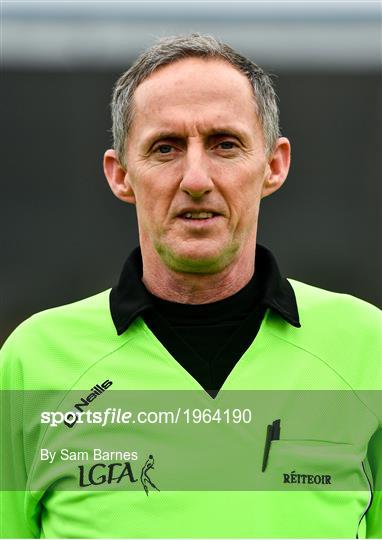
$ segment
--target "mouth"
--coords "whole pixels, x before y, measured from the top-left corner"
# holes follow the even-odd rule
[[[222,215],[212,211],[201,210],[199,211],[194,210],[192,211],[187,211],[180,214],[177,216],[185,220],[190,221],[203,221],[210,220],[217,217],[221,216]]]

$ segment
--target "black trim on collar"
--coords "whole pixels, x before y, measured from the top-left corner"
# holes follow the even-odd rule
[[[110,309],[112,318],[118,334],[122,334],[138,316],[149,310],[154,310],[152,298],[141,280],[143,270],[141,252],[138,246],[129,256],[125,263],[117,286],[113,287],[110,293]],[[259,274],[264,292],[261,303],[275,311],[293,326],[300,327],[299,315],[294,291],[287,279],[281,276],[276,260],[270,251],[261,245],[256,244],[255,272]]]
[[[262,303],[276,311],[287,321],[295,327],[301,327],[296,299],[294,291],[291,285],[287,279],[281,275],[275,258],[269,249],[257,244],[256,248],[255,269],[257,267],[264,277],[264,282],[265,288]]]

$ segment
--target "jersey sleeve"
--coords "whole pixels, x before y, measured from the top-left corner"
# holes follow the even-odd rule
[[[40,538],[40,529],[37,516],[32,520],[26,518],[24,510],[25,506],[25,491],[0,491],[0,537],[4,539],[23,538]]]
[[[382,314],[380,310],[373,307],[373,317],[371,326],[372,330],[369,334],[365,331],[365,337],[369,346],[369,353],[368,358],[374,357],[376,360],[375,367],[372,372],[375,379],[376,391],[363,393],[373,398],[368,405],[379,421],[379,427],[370,440],[368,447],[367,460],[370,468],[372,488],[372,502],[366,514],[366,538],[382,538],[382,390],[381,386],[382,382]],[[364,350],[367,351],[366,345]]]
[[[382,428],[381,426],[374,435],[369,444],[368,455],[368,460],[371,472],[373,484],[373,496],[371,504],[366,514],[366,538],[382,538]]]
[[[27,473],[24,456],[24,449],[22,423],[19,404],[23,391],[22,385],[23,381],[23,376],[20,359],[18,354],[17,331],[10,336],[0,352],[0,369],[1,431],[0,444],[1,452],[0,461],[0,538],[40,538],[39,513],[39,505],[30,505],[31,494],[27,490]]]

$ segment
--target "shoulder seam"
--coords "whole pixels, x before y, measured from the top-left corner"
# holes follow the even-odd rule
[[[65,393],[60,402],[56,406],[57,409],[69,393],[81,378],[93,367],[99,362],[100,362],[124,346],[136,337],[133,334],[121,344],[114,348],[110,351],[103,355],[95,361],[83,371],[71,386]],[[26,491],[28,491],[36,502],[40,500],[34,496],[34,491],[29,489],[31,479],[35,471],[37,458],[36,457],[33,461],[30,471],[28,475],[28,479],[26,485]],[[41,437],[39,449],[40,449],[42,445],[49,427],[49,423],[45,429]],[[37,451],[36,456],[39,455]]]
[[[324,364],[342,380],[350,389],[354,393],[356,397],[376,420],[379,427],[381,425],[381,421],[376,415],[369,407],[360,397],[357,392],[345,378],[325,360],[319,356],[312,352],[274,333],[271,331],[268,333],[270,334],[278,339],[287,343],[292,346],[301,350],[314,357],[320,361]]]

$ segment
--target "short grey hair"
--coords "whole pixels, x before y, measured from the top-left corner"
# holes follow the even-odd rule
[[[111,105],[114,148],[120,164],[125,167],[125,145],[132,122],[134,113],[134,94],[138,86],[156,70],[161,67],[185,58],[193,57],[222,59],[228,62],[247,77],[252,87],[258,116],[263,130],[266,152],[271,153],[280,134],[277,98],[270,76],[253,62],[237,52],[228,45],[209,35],[194,34],[187,36],[179,36],[162,38],[142,54],[130,68],[120,76],[114,87]]]

